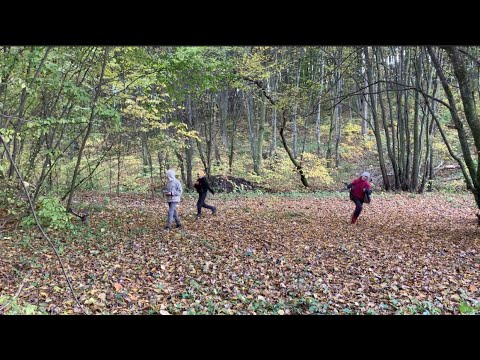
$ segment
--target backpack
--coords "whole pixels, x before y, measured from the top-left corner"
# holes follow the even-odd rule
[[[371,190],[367,189],[366,188],[364,195],[364,203],[368,203],[367,204],[371,202]]]
[[[368,193],[366,192],[365,191],[364,198],[364,203],[368,203],[367,204],[371,202],[371,199]]]
[[[348,183],[344,182],[344,184],[346,187],[346,189],[349,189],[349,194],[350,200],[354,201],[353,192],[353,187],[352,183]]]

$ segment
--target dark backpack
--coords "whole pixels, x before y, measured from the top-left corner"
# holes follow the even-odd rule
[[[370,198],[371,192],[371,190],[366,190],[364,194],[364,203],[368,203],[367,204],[371,202],[371,196]]]
[[[367,204],[371,202],[371,199],[367,192],[365,192],[364,197],[364,203],[368,203]]]
[[[353,191],[354,185],[353,187],[352,183],[348,184],[350,183],[343,183],[346,185],[347,189],[350,189],[349,194],[350,200],[354,201]]]
[[[351,201],[352,200],[353,201],[354,200],[353,189],[353,185],[350,190],[349,196]]]

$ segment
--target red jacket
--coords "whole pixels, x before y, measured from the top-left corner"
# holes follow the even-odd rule
[[[361,177],[356,179],[352,182],[352,194],[357,198],[362,201],[364,197],[364,189],[372,190],[371,189],[371,187],[368,181],[364,180]]]

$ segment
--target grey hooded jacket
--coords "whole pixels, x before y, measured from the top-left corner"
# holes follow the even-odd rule
[[[182,192],[183,192],[181,183],[175,178],[175,171],[173,170],[168,170],[166,174],[167,174],[167,183],[164,189],[164,192],[166,199],[167,202],[180,202]]]

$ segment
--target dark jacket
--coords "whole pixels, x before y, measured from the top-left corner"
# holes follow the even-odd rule
[[[210,186],[205,176],[204,177],[197,179],[197,180],[194,185],[194,187],[199,194],[202,194],[208,192],[206,191],[210,191],[213,195],[214,193],[214,192],[212,188]]]

